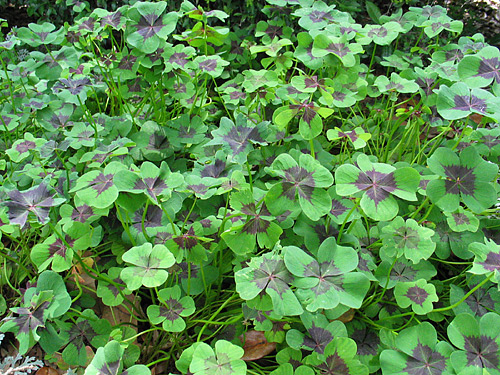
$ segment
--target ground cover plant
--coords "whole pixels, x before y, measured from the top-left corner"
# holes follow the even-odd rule
[[[0,332],[3,373],[29,373],[45,365],[69,374],[351,374],[500,374],[500,247],[497,180],[500,151],[500,50],[487,44],[481,34],[461,36],[462,23],[451,19],[441,6],[427,6],[385,16],[370,2],[371,24],[357,23],[350,14],[318,0],[270,0],[262,10],[267,20],[244,28],[229,22],[229,14],[217,9],[202,9],[185,0],[179,9],[170,12],[165,2],[136,2],[111,11],[97,8],[60,28],[46,22],[12,30],[0,41],[0,146],[4,155],[0,162]]]

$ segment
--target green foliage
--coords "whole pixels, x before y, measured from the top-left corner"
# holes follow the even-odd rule
[[[107,9],[69,0],[65,3],[76,16],[61,26],[41,21],[0,36],[0,264],[0,330],[9,348],[17,347],[21,357],[37,344],[53,365],[80,374],[132,374],[167,373],[175,367],[183,374],[346,374],[499,373],[499,279],[500,261],[498,203],[500,52],[479,34],[461,37],[462,23],[451,18],[441,6],[399,8],[389,15],[375,1],[339,2],[276,0],[240,3],[221,0],[207,4],[162,1],[109,3]],[[259,343],[251,339],[251,331],[261,331]],[[22,358],[13,357],[12,367]]]

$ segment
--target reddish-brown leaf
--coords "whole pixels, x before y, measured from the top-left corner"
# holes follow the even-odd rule
[[[239,337],[243,344],[244,354],[242,358],[245,361],[251,361],[259,359],[269,354],[275,350],[276,346],[276,342],[268,342],[265,337],[264,332],[260,331],[251,330],[243,334]]]

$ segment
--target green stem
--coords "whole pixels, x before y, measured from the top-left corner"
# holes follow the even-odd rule
[[[233,294],[233,295],[223,302],[219,308],[212,315],[209,320],[203,326],[200,330],[200,331],[197,337],[197,342],[201,342],[201,337],[206,328],[209,324],[213,324],[214,320],[214,319],[224,308],[229,302],[238,296],[238,294]]]

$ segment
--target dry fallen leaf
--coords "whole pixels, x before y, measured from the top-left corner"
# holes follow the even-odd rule
[[[259,359],[269,354],[275,350],[276,346],[276,342],[268,342],[265,336],[264,332],[260,331],[251,330],[239,336],[240,339],[243,344],[244,354],[242,358],[245,361],[251,361]]]
[[[355,313],[355,310],[351,308],[350,309],[346,311],[346,312],[336,319],[344,323],[350,322],[353,318]]]
[[[59,371],[51,367],[45,366],[41,368],[34,374],[37,375],[58,375],[60,374]]]

